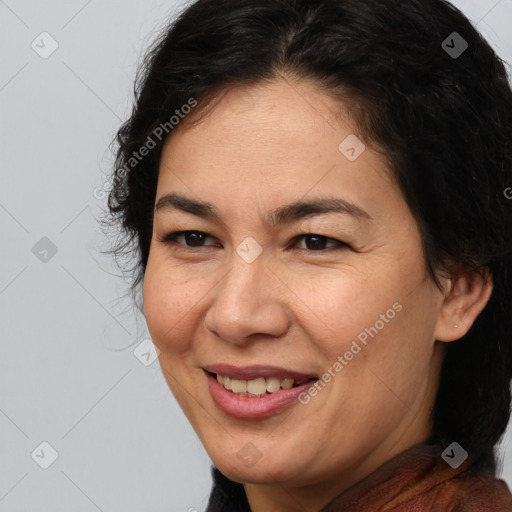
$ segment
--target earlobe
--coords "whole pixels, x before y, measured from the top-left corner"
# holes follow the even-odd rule
[[[492,278],[489,274],[482,276],[475,272],[471,272],[452,277],[449,281],[444,300],[440,310],[435,332],[435,339],[440,341],[447,342],[453,341],[461,338],[469,331],[478,316],[483,310],[487,304],[491,296],[493,288]]]

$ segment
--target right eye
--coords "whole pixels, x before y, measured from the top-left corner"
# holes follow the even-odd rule
[[[191,248],[198,247],[202,247],[201,242],[208,238],[212,238],[211,236],[203,232],[197,231],[187,231],[180,231],[169,233],[158,240],[162,243],[175,243],[182,246]],[[180,240],[185,241],[181,244]]]

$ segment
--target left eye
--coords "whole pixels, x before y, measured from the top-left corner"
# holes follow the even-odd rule
[[[325,247],[328,242],[331,242],[335,245],[330,247],[339,249],[345,247],[349,247],[346,243],[330,238],[326,237],[322,235],[312,234],[304,234],[294,238],[295,243],[300,240],[304,240],[306,246],[305,250],[308,250],[316,252],[325,250],[329,247]]]
[[[304,240],[306,247],[298,249],[314,252],[324,251],[328,249],[336,249],[349,248],[348,244],[322,235],[314,234],[305,234],[294,237],[292,241],[295,246],[299,240]],[[181,245],[185,245],[177,240],[179,239],[184,239],[186,247],[203,247],[202,243],[208,238],[212,238],[208,234],[198,231],[179,231],[167,235],[160,239],[160,242],[164,243],[168,243],[172,242]],[[333,243],[335,245],[327,248],[326,246],[329,242]],[[220,246],[220,244],[213,244],[212,246]]]

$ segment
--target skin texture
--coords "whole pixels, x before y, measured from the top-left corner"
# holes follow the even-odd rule
[[[153,235],[144,284],[144,308],[149,331],[160,352],[159,361],[170,388],[215,465],[229,478],[243,483],[253,512],[316,511],[394,456],[429,437],[431,426],[429,418],[436,392],[444,343],[463,337],[488,300],[493,286],[472,274],[455,279],[443,278],[444,293],[427,277],[418,226],[395,183],[390,179],[384,158],[366,143],[366,150],[352,163],[337,148],[349,134],[358,134],[356,126],[343,112],[338,102],[307,81],[297,82],[281,77],[263,85],[227,89],[213,107],[196,125],[180,125],[166,142],[162,156],[156,201],[169,192],[212,203],[222,220],[213,222],[171,208],[155,212]],[[339,359],[361,332],[375,324],[397,302],[402,308],[306,406],[298,403],[273,416],[255,420],[233,418],[220,411],[211,398],[202,367],[216,363],[237,365],[270,364],[320,376]],[[269,211],[293,201],[327,196],[342,198],[359,206],[371,216],[371,222],[338,213],[321,214],[272,228],[266,221]],[[264,250],[256,260],[248,264],[235,250],[250,235]],[[193,248],[183,236],[167,244],[159,240],[167,234],[187,230],[208,234]],[[262,455],[258,462],[249,468],[236,455],[250,441]],[[297,236],[309,234],[327,236],[323,251]]]

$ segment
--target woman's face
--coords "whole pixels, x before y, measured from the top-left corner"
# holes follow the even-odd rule
[[[292,486],[331,481],[355,482],[399,452],[429,437],[429,414],[434,399],[442,353],[434,337],[443,297],[426,274],[419,229],[397,186],[389,178],[384,159],[369,147],[358,146],[356,126],[340,111],[340,104],[309,83],[289,83],[281,78],[263,86],[231,89],[195,127],[177,127],[164,146],[158,184],[153,234],[144,284],[145,313],[151,337],[160,351],[160,364],[172,391],[214,463],[228,478],[253,483],[279,482]],[[204,368],[237,381],[221,386]],[[299,388],[286,389],[294,376],[295,382],[314,378]],[[252,396],[240,396],[232,391],[244,392],[247,380]],[[177,231],[193,232],[166,238]]]

